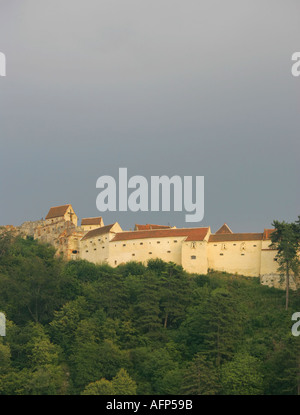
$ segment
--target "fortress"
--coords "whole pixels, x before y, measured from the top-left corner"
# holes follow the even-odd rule
[[[79,227],[77,216],[71,204],[51,208],[44,220],[33,222],[26,222],[17,228],[18,232],[29,235],[42,242],[49,243],[55,247],[57,256],[62,256],[67,260],[83,259],[97,264],[106,263],[114,267],[130,261],[142,262],[146,264],[149,259],[159,258],[167,262],[173,262],[182,266],[188,273],[207,274],[208,270],[223,271],[234,274],[239,274],[250,277],[259,277],[262,284],[279,288],[284,288],[284,283],[280,279],[275,258],[277,251],[270,247],[272,229],[265,229],[260,233],[234,233],[226,223],[213,234],[210,227],[194,228],[180,228],[158,225],[135,225],[134,231],[123,231],[121,227],[117,222],[105,226],[101,217],[89,218],[83,218]],[[296,283],[292,277],[290,283],[291,289],[296,289]]]

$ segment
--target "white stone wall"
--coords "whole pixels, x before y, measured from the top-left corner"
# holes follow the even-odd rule
[[[258,277],[260,275],[261,255],[261,249],[262,241],[258,240],[252,241],[241,241],[219,242],[209,242],[208,247],[208,268],[218,271],[223,271],[231,273],[237,273],[242,275]]]

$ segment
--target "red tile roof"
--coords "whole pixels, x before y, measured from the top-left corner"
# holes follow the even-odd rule
[[[111,228],[116,224],[111,224],[89,231],[81,240],[91,239],[89,238],[91,238],[105,234],[110,232]]]
[[[136,224],[135,227],[135,231],[149,230],[164,229],[170,229],[171,227],[172,226],[162,225],[148,224],[144,225]]]
[[[233,233],[226,223],[224,223],[224,224],[221,228],[217,230],[215,234],[231,234]]]
[[[209,240],[209,242],[217,242],[236,241],[247,241],[262,240],[263,238],[263,233],[233,233],[231,234],[214,234],[210,235]]]
[[[101,225],[103,222],[102,217],[95,217],[93,218],[84,218],[81,220],[81,224],[82,226],[87,225],[85,226],[90,225]]]
[[[112,241],[134,240],[137,239],[158,238],[171,237],[186,237],[187,241],[203,241],[208,232],[208,228],[182,228],[178,229],[174,229],[161,229],[141,231],[137,231],[121,232],[116,234]]]
[[[69,204],[60,206],[52,207],[51,207],[45,219],[49,219],[53,218],[60,217],[64,216],[67,210],[71,205]]]

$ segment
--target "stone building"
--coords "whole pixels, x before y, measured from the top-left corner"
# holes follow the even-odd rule
[[[144,225],[136,224],[134,231],[123,231],[121,227],[117,222],[104,226],[102,217],[82,219],[81,226],[77,226],[78,219],[71,205],[51,207],[44,221],[26,222],[17,229],[19,233],[30,235],[42,242],[52,244],[56,249],[56,254],[63,257],[67,260],[83,259],[98,264],[105,263],[114,267],[130,261],[137,261],[146,264],[149,259],[159,258],[167,262],[171,261],[181,266],[189,273],[207,274],[208,270],[224,271],[233,274],[239,274],[250,277],[259,277],[262,284],[283,288],[285,284],[281,280],[277,270],[276,255],[277,251],[270,247],[271,241],[270,236],[274,229],[266,229],[260,233],[234,233],[226,223],[213,234],[210,227],[194,228],[179,228],[161,225],[148,224]],[[296,288],[296,281],[291,275],[291,288]]]
[[[45,221],[46,225],[51,225],[56,223],[57,222],[65,221],[65,222],[69,221],[73,223],[76,227],[77,225],[78,219],[71,205],[67,203],[67,205],[58,206],[54,207],[51,207],[48,213],[45,218]]]
[[[103,220],[102,217],[94,217],[92,218],[83,218],[81,221],[81,227],[84,231],[88,231],[96,229],[100,227],[104,226]]]

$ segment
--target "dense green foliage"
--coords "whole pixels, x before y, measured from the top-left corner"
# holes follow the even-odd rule
[[[291,292],[289,312],[285,311],[285,292],[261,286],[258,279],[213,272],[206,275],[189,275],[179,266],[159,260],[150,260],[147,267],[135,262],[122,265],[114,269],[106,265],[95,265],[84,261],[66,262],[54,258],[54,249],[29,239],[12,239],[7,235],[0,238],[0,310],[7,315],[7,336],[0,338],[0,394],[223,394],[297,394],[300,338],[291,335],[291,314],[300,311],[299,292]]]
[[[289,280],[291,271],[295,276],[299,276],[300,260],[299,256],[300,242],[300,216],[298,216],[298,220],[293,223],[281,222],[276,220],[271,224],[276,229],[271,234],[272,247],[277,250],[276,258],[278,265],[278,270],[282,276],[285,276],[286,286],[286,309],[288,309],[289,299],[289,288],[290,282]]]

